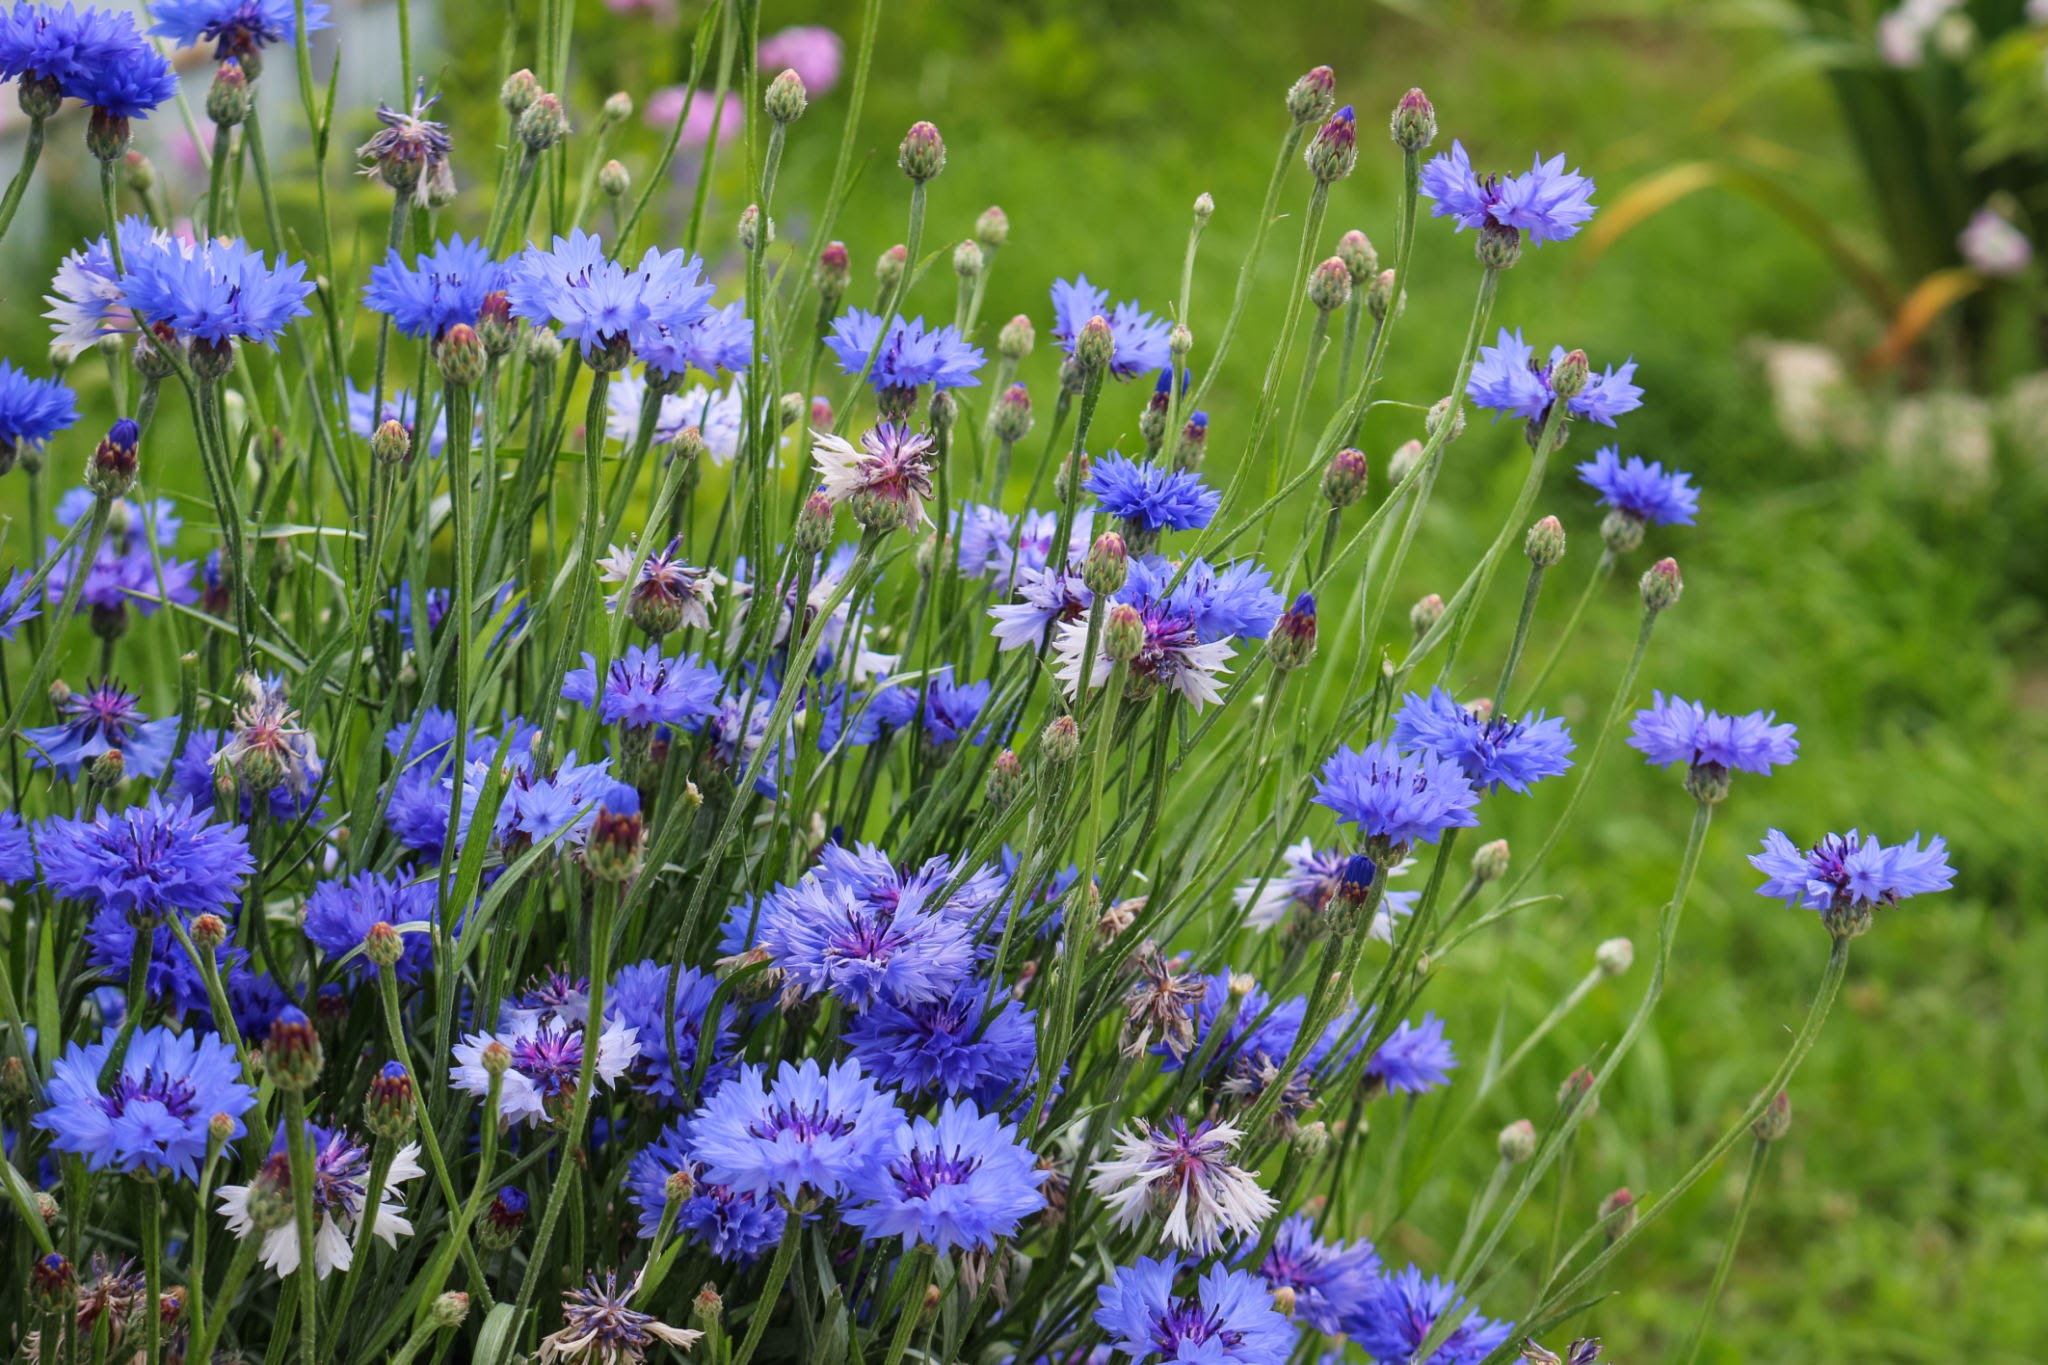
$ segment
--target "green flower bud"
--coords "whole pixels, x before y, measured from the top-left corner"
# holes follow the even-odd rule
[[[1535,567],[1546,569],[1555,566],[1566,555],[1566,533],[1557,517],[1551,515],[1543,518],[1531,526],[1525,538],[1525,553]]]
[[[1397,104],[1390,121],[1390,130],[1393,141],[1405,151],[1418,152],[1432,144],[1437,134],[1436,115],[1429,99],[1419,88],[1411,88]]]
[[[1297,125],[1304,126],[1324,121],[1335,108],[1335,74],[1330,66],[1322,65],[1310,70],[1298,79],[1289,90],[1286,97],[1286,108]]]
[[[1658,614],[1677,604],[1682,593],[1683,585],[1679,569],[1674,559],[1664,558],[1653,565],[1642,576],[1640,583],[1642,598],[1647,610]]]
[[[1009,231],[1007,216],[1000,207],[991,205],[977,219],[974,232],[975,238],[984,249],[991,251],[999,249],[1006,244]]]
[[[764,109],[777,124],[786,125],[801,117],[807,106],[807,91],[803,81],[793,69],[785,69],[772,80],[764,96]]]
[[[946,150],[938,129],[928,121],[919,121],[911,126],[899,147],[899,167],[914,183],[922,185],[938,175],[945,168]]]

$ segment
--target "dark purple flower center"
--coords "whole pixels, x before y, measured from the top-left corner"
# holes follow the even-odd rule
[[[519,1039],[512,1048],[513,1066],[547,1096],[572,1092],[579,1078],[583,1056],[583,1034],[580,1029],[558,1028],[544,1022],[531,1037]]]
[[[336,1132],[324,1144],[316,1155],[313,1188],[315,1208],[320,1211],[352,1210],[366,1199],[364,1178],[368,1168],[368,1151],[350,1140],[346,1133]]]
[[[63,703],[69,726],[83,739],[100,739],[112,746],[131,736],[141,716],[137,704],[138,698],[113,683],[103,683],[80,694],[74,694]]]
[[[225,16],[206,25],[200,32],[200,37],[217,41],[216,60],[222,60],[250,55],[268,43],[282,40],[284,34],[281,26],[270,23],[263,13],[259,0],[245,0],[242,4]]]
[[[153,1102],[161,1105],[174,1117],[182,1121],[190,1118],[196,1111],[196,1092],[189,1080],[175,1077],[146,1067],[140,1076],[125,1072],[116,1077],[112,1091],[99,1097],[99,1105],[109,1117],[121,1117],[132,1103]]]
[[[982,1163],[979,1157],[967,1157],[956,1147],[950,1152],[915,1150],[907,1157],[898,1159],[890,1164],[890,1173],[907,1198],[928,1199],[938,1187],[964,1185]]]
[[[1214,1337],[1220,1339],[1226,1348],[1234,1348],[1243,1341],[1243,1333],[1226,1328],[1219,1315],[1206,1311],[1197,1298],[1172,1299],[1168,1308],[1155,1319],[1153,1339],[1163,1353],[1170,1358],[1178,1354],[1179,1345],[1188,1342],[1200,1344]]]
[[[747,1125],[750,1136],[764,1140],[772,1140],[783,1134],[789,1134],[806,1143],[825,1137],[845,1136],[853,1131],[855,1125],[847,1116],[827,1110],[822,1103],[815,1103],[806,1108],[772,1103],[764,1114]]]

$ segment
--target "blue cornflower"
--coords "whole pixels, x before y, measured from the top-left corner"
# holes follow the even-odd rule
[[[1096,498],[1104,513],[1123,522],[1126,537],[1138,540],[1137,553],[1147,553],[1163,531],[1183,531],[1205,527],[1214,519],[1222,497],[1195,474],[1134,461],[1113,450],[1095,463],[1082,487]]]
[[[1373,1291],[1347,1305],[1341,1319],[1345,1333],[1374,1360],[1410,1362],[1439,1319],[1458,1310],[1464,1302],[1452,1281],[1424,1277],[1413,1264],[1398,1272],[1381,1277]],[[1512,1322],[1494,1322],[1475,1313],[1464,1318],[1425,1365],[1476,1365],[1507,1339],[1513,1328]]]
[[[1425,698],[1411,692],[1397,717],[1392,739],[1406,750],[1426,750],[1458,765],[1475,788],[1485,794],[1501,787],[1523,794],[1536,782],[1566,772],[1575,746],[1562,718],[1547,718],[1540,712],[1519,722],[1490,714],[1484,718],[1456,700],[1448,691],[1438,686]]]
[[[852,309],[834,321],[831,333],[823,339],[847,375],[860,375],[874,353],[874,363],[868,370],[869,381],[876,390],[911,390],[928,384],[940,389],[971,387],[981,383],[975,373],[986,360],[983,351],[967,343],[954,326],[946,325],[928,330],[923,318],[893,318],[877,352],[877,341],[881,334],[881,317],[858,309]]]
[[[623,657],[612,661],[606,675],[599,708],[601,719],[634,727],[682,722],[712,716],[717,710],[721,679],[718,669],[701,663],[695,654],[673,659],[662,656],[658,645],[628,646]],[[565,675],[562,698],[589,706],[599,704],[593,655],[583,654],[584,666]]]
[[[1296,1344],[1297,1330],[1276,1310],[1262,1281],[1254,1275],[1218,1266],[1201,1275],[1190,1295],[1176,1294],[1175,1283],[1185,1266],[1179,1259],[1140,1257],[1132,1266],[1117,1268],[1107,1284],[1100,1287],[1094,1321],[1108,1333],[1115,1348],[1139,1363],[1156,1358],[1196,1365],[1284,1365]]]
[[[292,1003],[270,974],[252,970],[235,960],[224,973],[224,991],[237,1029],[245,1039],[261,1039],[267,1036],[271,1026]],[[192,1008],[202,1009],[206,1006],[200,1003]],[[227,956],[239,955],[238,949]]]
[[[1667,474],[1660,462],[1645,462],[1640,455],[1631,456],[1624,465],[1615,446],[1598,448],[1593,459],[1576,467],[1582,481],[1600,493],[1599,505],[1609,506],[1641,523],[1692,525],[1699,506],[1699,492],[1690,485],[1690,474],[1674,469]]]
[[[434,883],[409,881],[403,873],[385,878],[364,870],[349,878],[323,881],[314,886],[305,905],[303,927],[307,938],[332,961],[361,948],[371,927],[376,924],[399,926],[416,923],[431,924],[436,918],[437,895]],[[432,963],[430,935],[416,931],[400,934],[403,949],[395,969],[401,981],[415,981]],[[362,980],[374,976],[377,967],[358,951],[346,970],[353,979]]]
[[[1935,835],[1923,849],[1918,834],[1909,842],[1886,847],[1875,835],[1863,835],[1853,829],[1846,834],[1829,834],[1810,849],[1802,850],[1780,831],[1772,828],[1765,836],[1763,853],[1750,856],[1751,864],[1768,877],[1757,893],[1787,900],[1790,905],[1815,910],[1887,907],[1909,897],[1949,889],[1953,877],[1944,839]]]
[[[176,93],[177,81],[168,61],[151,46],[130,13],[88,7],[81,12],[68,3],[61,10],[46,4],[32,5],[18,1],[10,11],[0,12],[0,79],[52,83],[60,94],[93,106],[100,116],[117,120],[142,118]]]
[[[889,729],[907,729],[914,724],[922,703],[924,734],[931,743],[940,746],[968,736],[976,746],[988,743],[989,728],[974,728],[992,694],[992,684],[986,680],[969,683],[956,682],[950,664],[938,670],[923,689],[891,685],[877,693],[868,714],[872,724]]]
[[[1371,859],[1336,848],[1319,849],[1311,839],[1304,839],[1282,851],[1286,874],[1263,877],[1253,876],[1240,883],[1233,895],[1234,903],[1246,910],[1246,927],[1262,930],[1275,926],[1292,907],[1318,919],[1329,913],[1331,903],[1348,880],[1367,887],[1379,871]],[[1382,892],[1369,934],[1380,941],[1391,942],[1395,916],[1410,916],[1421,893],[1388,889]],[[1397,876],[1408,864],[1394,866],[1392,873]]]
[[[0,811],[0,884],[10,884],[27,880],[35,875],[36,863],[33,845],[27,828],[18,815],[11,811]]]
[[[169,37],[182,46],[195,46],[206,41],[216,42],[216,60],[237,59],[258,53],[271,44],[291,44],[297,35],[296,7],[292,0],[151,0],[150,10],[155,22],[150,32]],[[303,5],[306,32],[315,32],[328,27],[329,6],[309,1]]]
[[[438,339],[456,324],[476,326],[487,295],[500,288],[504,267],[494,260],[481,241],[468,241],[458,234],[438,244],[431,252],[419,255],[412,266],[406,265],[395,247],[383,263],[372,267],[363,295],[367,307],[389,316],[400,333],[408,337]]]
[[[1109,324],[1114,344],[1109,373],[1122,381],[1169,366],[1171,324],[1143,310],[1135,300],[1108,307],[1109,292],[1091,285],[1083,273],[1071,281],[1055,280],[1050,290],[1054,316],[1052,335],[1062,351],[1071,356],[1083,326],[1099,315]]]
[[[692,1146],[709,1182],[762,1198],[774,1192],[793,1202],[806,1189],[821,1197],[843,1196],[869,1165],[891,1153],[904,1119],[891,1098],[875,1086],[855,1062],[845,1061],[822,1070],[816,1060],[806,1059],[799,1067],[782,1062],[770,1085],[763,1067],[749,1065],[711,1097],[691,1120]]]
[[[710,311],[689,326],[682,340],[683,355],[690,366],[709,375],[719,372],[741,373],[749,369],[752,353],[753,322],[746,313],[744,301],[736,301]]]
[[[138,696],[109,679],[88,686],[85,691],[68,693],[57,707],[64,719],[56,726],[27,728],[22,735],[31,747],[31,766],[52,768],[62,779],[75,779],[85,765],[106,752],[120,752],[127,777],[155,779],[171,761],[180,719],[177,715],[152,721],[140,708]]]
[[[40,607],[29,590],[31,576],[16,570],[10,572],[5,584],[0,584],[0,643],[13,640],[22,625],[40,614]]]
[[[76,608],[82,613],[95,607],[116,611],[132,606],[144,616],[154,615],[165,603],[188,604],[200,600],[194,581],[198,568],[192,561],[173,558],[169,553],[182,523],[169,500],[161,499],[137,504],[124,499],[114,502],[109,529],[86,573]],[[62,603],[84,550],[79,546],[59,553],[60,539],[47,536],[45,549],[54,561],[44,583],[45,602],[54,607]],[[60,526],[69,528],[91,513],[97,501],[93,493],[84,487],[74,487],[60,498],[53,517]]]
[[[1178,574],[1178,566],[1156,555],[1131,560],[1127,582],[1118,599],[1142,607],[1156,601],[1165,603],[1171,612],[1184,617],[1204,641],[1228,638],[1262,638],[1270,633],[1282,608],[1283,598],[1272,588],[1269,570],[1251,560],[1235,561],[1219,569],[1200,559],[1194,560],[1171,594],[1165,590]]]
[[[673,969],[648,960],[622,968],[607,995],[607,1008],[617,1020],[632,1029],[640,1050],[629,1075],[639,1088],[668,1105],[677,1102],[675,1070],[688,1077],[696,1066],[717,985],[716,979],[694,968]],[[733,1072],[735,1010],[728,1002],[720,1006],[716,1024],[712,1028],[701,1093],[713,1093]],[[674,1004],[675,1027],[671,1036],[667,1022],[671,996]],[[673,1049],[663,1040],[673,1037]]]
[[[1050,1172],[1038,1169],[1035,1154],[1018,1140],[1015,1127],[965,1101],[946,1101],[934,1120],[918,1117],[896,1129],[893,1148],[885,1148],[849,1182],[860,1205],[841,1215],[870,1241],[901,1235],[906,1250],[919,1243],[941,1252],[993,1249],[999,1239],[1014,1236],[1021,1220],[1047,1207],[1039,1188]]]
[[[1374,1054],[1366,1068],[1366,1076],[1394,1093],[1421,1094],[1446,1084],[1451,1070],[1458,1065],[1452,1045],[1444,1035],[1444,1022],[1432,1014],[1425,1014],[1419,1026],[1403,1020]]]
[[[111,813],[103,807],[93,819],[51,818],[39,831],[38,846],[47,884],[58,896],[150,920],[175,911],[196,914],[223,911],[237,902],[242,882],[254,866],[242,827],[211,824],[186,801],[170,804],[153,791],[145,803]]]
[[[712,287],[701,280],[701,261],[678,250],[665,253],[649,247],[638,267],[630,270],[606,256],[601,239],[576,227],[568,237],[554,237],[552,249],[528,248],[508,264],[503,282],[512,313],[538,325],[559,324],[563,337],[579,343],[587,361],[605,352],[611,369],[623,364],[626,351],[644,350],[643,357],[653,368],[682,370],[687,329],[708,315]]]
[[[1271,1290],[1289,1289],[1294,1295],[1294,1314],[1325,1335],[1340,1335],[1339,1316],[1342,1309],[1375,1290],[1381,1262],[1370,1241],[1324,1243],[1317,1238],[1313,1220],[1305,1213],[1294,1213],[1282,1222],[1257,1272]]]
[[[843,1037],[853,1056],[881,1084],[910,1096],[935,1092],[951,1097],[966,1097],[990,1109],[1022,1087],[1035,1063],[1035,1014],[998,987],[993,1012],[986,1008],[990,991],[987,982],[971,978],[963,981],[948,997],[904,1006],[884,998],[846,1024]]]
[[[1482,346],[1466,388],[1467,395],[1479,406],[1524,419],[1538,427],[1546,420],[1555,397],[1550,385],[1551,374],[1566,354],[1562,346],[1553,346],[1547,364],[1535,364],[1533,347],[1524,341],[1519,328],[1512,333],[1502,327],[1493,346]],[[1632,358],[1618,367],[1610,365],[1603,373],[1589,375],[1582,390],[1566,402],[1569,415],[1613,427],[1618,416],[1640,407],[1643,390],[1632,382],[1637,365]]]
[[[181,1018],[194,1013],[208,1014],[210,1004],[205,982],[196,964],[160,917],[153,929],[139,930],[127,913],[109,906],[97,907],[85,925],[86,961],[107,983],[124,983],[131,968],[137,932],[149,933],[150,955],[145,978],[146,998],[162,1006],[167,1017]],[[225,972],[230,967],[231,950],[221,949],[216,955],[216,965]],[[180,922],[189,929],[194,912],[179,911]]]
[[[119,281],[126,304],[143,324],[164,324],[178,334],[220,346],[238,339],[273,345],[276,337],[291,320],[310,314],[304,302],[315,286],[305,278],[305,264],[281,258],[275,267],[241,240],[203,242],[185,250],[167,241],[159,248],[125,255],[127,269]]]
[[[117,1033],[111,1028],[94,1044],[72,1043],[55,1063],[48,1091],[50,1107],[33,1117],[34,1125],[53,1134],[51,1146],[83,1157],[90,1168],[196,1179],[198,1164],[207,1151],[209,1125],[216,1113],[228,1116],[233,1138],[247,1131],[240,1118],[255,1104],[254,1092],[240,1081],[241,1069],[233,1049],[216,1035],[149,1027],[134,1033],[120,1068],[105,1091],[98,1081]]]
[[[0,360],[0,472],[11,466],[20,446],[40,447],[54,435],[78,421],[75,393],[57,379],[35,379],[5,360]]]
[[[639,277],[649,313],[630,335],[634,353],[651,372],[679,375],[691,365],[709,374],[719,363],[736,330],[726,315],[710,307],[715,288],[703,278],[703,260],[679,250],[662,253],[650,249],[642,259]],[[740,316],[749,350],[751,346],[751,321],[745,318],[742,304]],[[727,369],[745,369],[744,361],[739,366],[725,365]]]
[[[1473,810],[1479,797],[1458,765],[1427,751],[1404,755],[1390,738],[1358,750],[1340,747],[1322,768],[1314,801],[1336,812],[1340,819],[1358,826],[1367,840],[1397,851],[1415,842],[1436,842],[1446,829],[1475,826],[1478,822]]]
[[[1769,775],[1774,765],[1786,765],[1795,760],[1799,747],[1794,724],[1775,722],[1775,711],[1732,716],[1706,709],[1702,704],[1653,692],[1653,706],[1638,712],[1632,722],[1629,744],[1645,754],[1648,763],[1656,767],[1684,762],[1696,768],[1711,767]]]
[[[902,1005],[945,998],[971,971],[977,953],[969,922],[913,903],[877,905],[845,885],[810,874],[794,887],[779,888],[764,904],[759,931],[759,943],[805,994],[831,993],[858,1012],[886,998]]]
[[[1566,171],[1562,153],[1546,162],[1538,153],[1529,172],[1514,176],[1476,176],[1462,143],[1455,141],[1450,152],[1439,154],[1422,170],[1420,192],[1434,201],[1432,216],[1455,218],[1458,231],[1491,227],[1524,231],[1536,245],[1573,237],[1596,211],[1589,199],[1595,188],[1592,180],[1574,171]]]
[[[53,306],[44,316],[52,321],[56,343],[77,352],[107,333],[134,330],[108,238],[104,235],[67,254],[60,263],[44,301]],[[121,219],[116,230],[124,261],[132,261],[147,253],[182,249],[168,233],[140,217],[131,215]]]
[[[782,1239],[787,1216],[777,1201],[706,1182],[689,1142],[689,1120],[676,1120],[632,1157],[625,1182],[628,1195],[640,1211],[639,1236],[651,1239],[659,1229],[667,1198],[667,1183],[672,1174],[684,1174],[692,1180],[691,1192],[677,1214],[676,1230],[700,1243],[719,1260],[742,1267],[773,1251]]]

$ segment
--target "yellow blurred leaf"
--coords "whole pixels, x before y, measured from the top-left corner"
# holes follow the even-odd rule
[[[1985,279],[1970,268],[1957,266],[1934,271],[1917,283],[1897,309],[1880,343],[1865,356],[1862,366],[1865,375],[1878,374],[1898,363],[1939,316],[1956,303],[1983,287]]]

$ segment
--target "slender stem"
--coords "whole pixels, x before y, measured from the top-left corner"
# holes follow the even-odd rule
[[[0,198],[0,239],[4,239],[18,208],[39,159],[45,138],[45,119],[32,118],[24,140],[22,163],[10,182],[3,198]]]
[[[1753,1144],[1737,1206],[1725,1237],[1722,1253],[1708,1290],[1702,1301],[1698,1319],[1681,1361],[1681,1365],[1694,1365],[1713,1318],[1715,1309],[1733,1266],[1751,1207],[1765,1167],[1772,1144],[1759,1137]]]
[[[803,1241],[800,1215],[793,1209],[786,1209],[788,1228],[778,1247],[750,1319],[747,1333],[730,1365],[748,1365],[763,1336],[783,1287],[787,1280],[798,1249]]]
[[[1565,653],[1590,602],[1604,582],[1611,576],[1618,560],[1614,551],[1604,548],[1566,621],[1558,640],[1529,690],[1532,696],[1540,693]],[[1503,707],[1508,703],[1505,690],[1495,698]]]
[[[320,1365],[317,1341],[317,1261],[313,1215],[313,1182],[315,1176],[303,1095],[297,1088],[283,1088],[288,1163],[290,1168],[299,1262],[297,1270],[300,1354],[303,1365]]]
[[[145,1304],[144,1311],[147,1365],[160,1365],[162,1358],[162,1316],[158,1309],[162,1288],[163,1245],[160,1226],[161,1192],[154,1174],[144,1174],[138,1181],[138,1200],[140,1211],[142,1250],[145,1272]],[[201,1220],[205,1217],[202,1205]]]
[[[1525,589],[1515,631],[1503,665],[1502,674],[1492,695],[1499,706],[1504,707],[1523,651],[1539,597],[1545,572],[1545,565],[1532,562]]]

